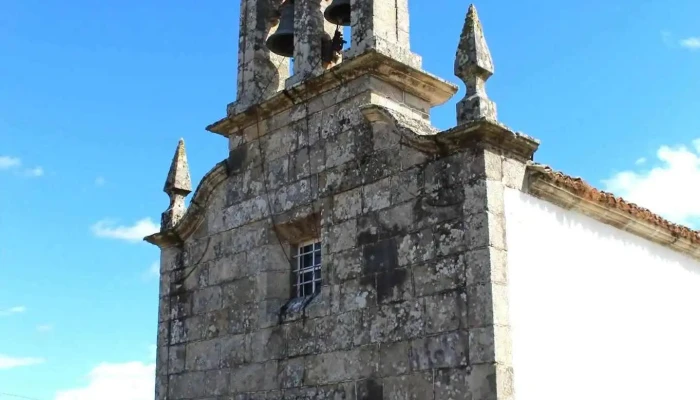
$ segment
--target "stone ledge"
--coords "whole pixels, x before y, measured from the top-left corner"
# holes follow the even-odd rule
[[[383,122],[395,126],[407,145],[417,150],[430,154],[449,154],[480,143],[503,149],[513,156],[525,161],[530,160],[539,145],[539,141],[521,133],[513,131],[499,122],[487,119],[475,120],[469,123],[460,125],[442,132],[438,132],[431,126],[424,121],[408,117],[402,114],[375,104],[368,104],[360,107],[366,119],[372,123]]]
[[[227,137],[236,134],[246,127],[260,120],[268,118],[294,105],[311,99],[344,84],[348,81],[363,75],[373,75],[427,102],[433,107],[442,104],[451,98],[458,90],[457,86],[424,71],[412,67],[376,51],[371,51],[364,54],[338,64],[321,75],[307,80],[285,90],[279,92],[268,99],[241,112],[230,115],[206,127],[208,131]]]
[[[294,297],[288,300],[279,310],[279,320],[280,324],[294,321],[308,317],[306,313],[307,308],[319,297],[319,292],[305,297]]]
[[[557,205],[565,209],[580,212],[601,222],[631,233],[690,256],[695,259],[700,260],[700,232],[688,228],[671,222],[652,212],[611,194],[594,188],[581,179],[569,176],[540,164],[531,163],[527,166],[528,184],[528,193]]]
[[[144,238],[144,240],[150,243],[162,248],[180,244],[196,230],[203,221],[207,203],[214,190],[228,177],[229,173],[226,159],[216,164],[201,180],[183,217],[175,226],[170,229],[153,234]]]

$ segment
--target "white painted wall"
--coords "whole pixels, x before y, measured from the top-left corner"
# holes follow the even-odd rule
[[[517,400],[629,400],[671,400],[700,399],[700,263],[686,256],[594,220],[581,214],[568,211],[515,190],[506,191],[507,235],[515,394]]]

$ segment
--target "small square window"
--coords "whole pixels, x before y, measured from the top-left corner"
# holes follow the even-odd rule
[[[295,297],[304,297],[312,295],[319,292],[321,288],[321,242],[317,240],[301,243],[297,247],[296,253],[294,257],[294,281],[293,286]]]

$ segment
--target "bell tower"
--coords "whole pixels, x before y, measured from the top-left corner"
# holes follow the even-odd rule
[[[372,76],[410,95],[410,100],[406,102],[403,95],[392,100],[389,87],[384,87],[382,96],[402,105],[400,109],[426,120],[431,107],[444,103],[457,91],[456,86],[423,71],[421,57],[410,51],[408,0],[241,0],[237,88],[236,100],[228,105],[226,117],[206,128],[211,131],[228,137],[242,128],[240,124],[232,122],[255,110],[271,115],[299,102],[360,77],[368,78]],[[343,27],[351,27],[351,38],[342,37]]]
[[[467,95],[457,106],[457,126],[441,132],[430,124],[430,108],[443,104],[457,92],[457,86],[422,70],[420,57],[410,51],[408,0],[241,0],[237,95],[224,116],[206,129],[229,139],[228,157],[211,168],[198,185],[187,207],[185,199],[191,189],[183,143],[179,144],[165,189],[171,200],[159,232],[145,239],[161,248],[161,271],[156,400],[243,399],[426,399],[512,400],[503,203],[504,187],[518,187],[537,143],[496,122],[496,107],[486,94],[485,83],[494,69],[475,8],[469,10],[455,60],[454,73],[467,85]],[[342,38],[340,26],[350,26],[351,38]]]
[[[418,70],[421,68],[421,57],[410,51],[408,0],[241,0],[239,38],[237,87],[237,99],[227,107],[227,115],[237,114],[283,90],[288,89],[301,82],[320,75],[344,60],[349,60],[370,52],[377,52]],[[345,25],[351,27],[351,39],[342,37],[342,29]],[[349,47],[343,51],[343,44],[350,40]],[[289,66],[293,58],[293,71]]]

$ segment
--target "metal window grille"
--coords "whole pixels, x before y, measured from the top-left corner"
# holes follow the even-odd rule
[[[295,277],[294,289],[297,297],[305,297],[316,293],[320,290],[322,281],[321,278],[321,241],[313,240],[315,241],[306,242],[299,245],[295,256],[296,268],[294,271]]]

